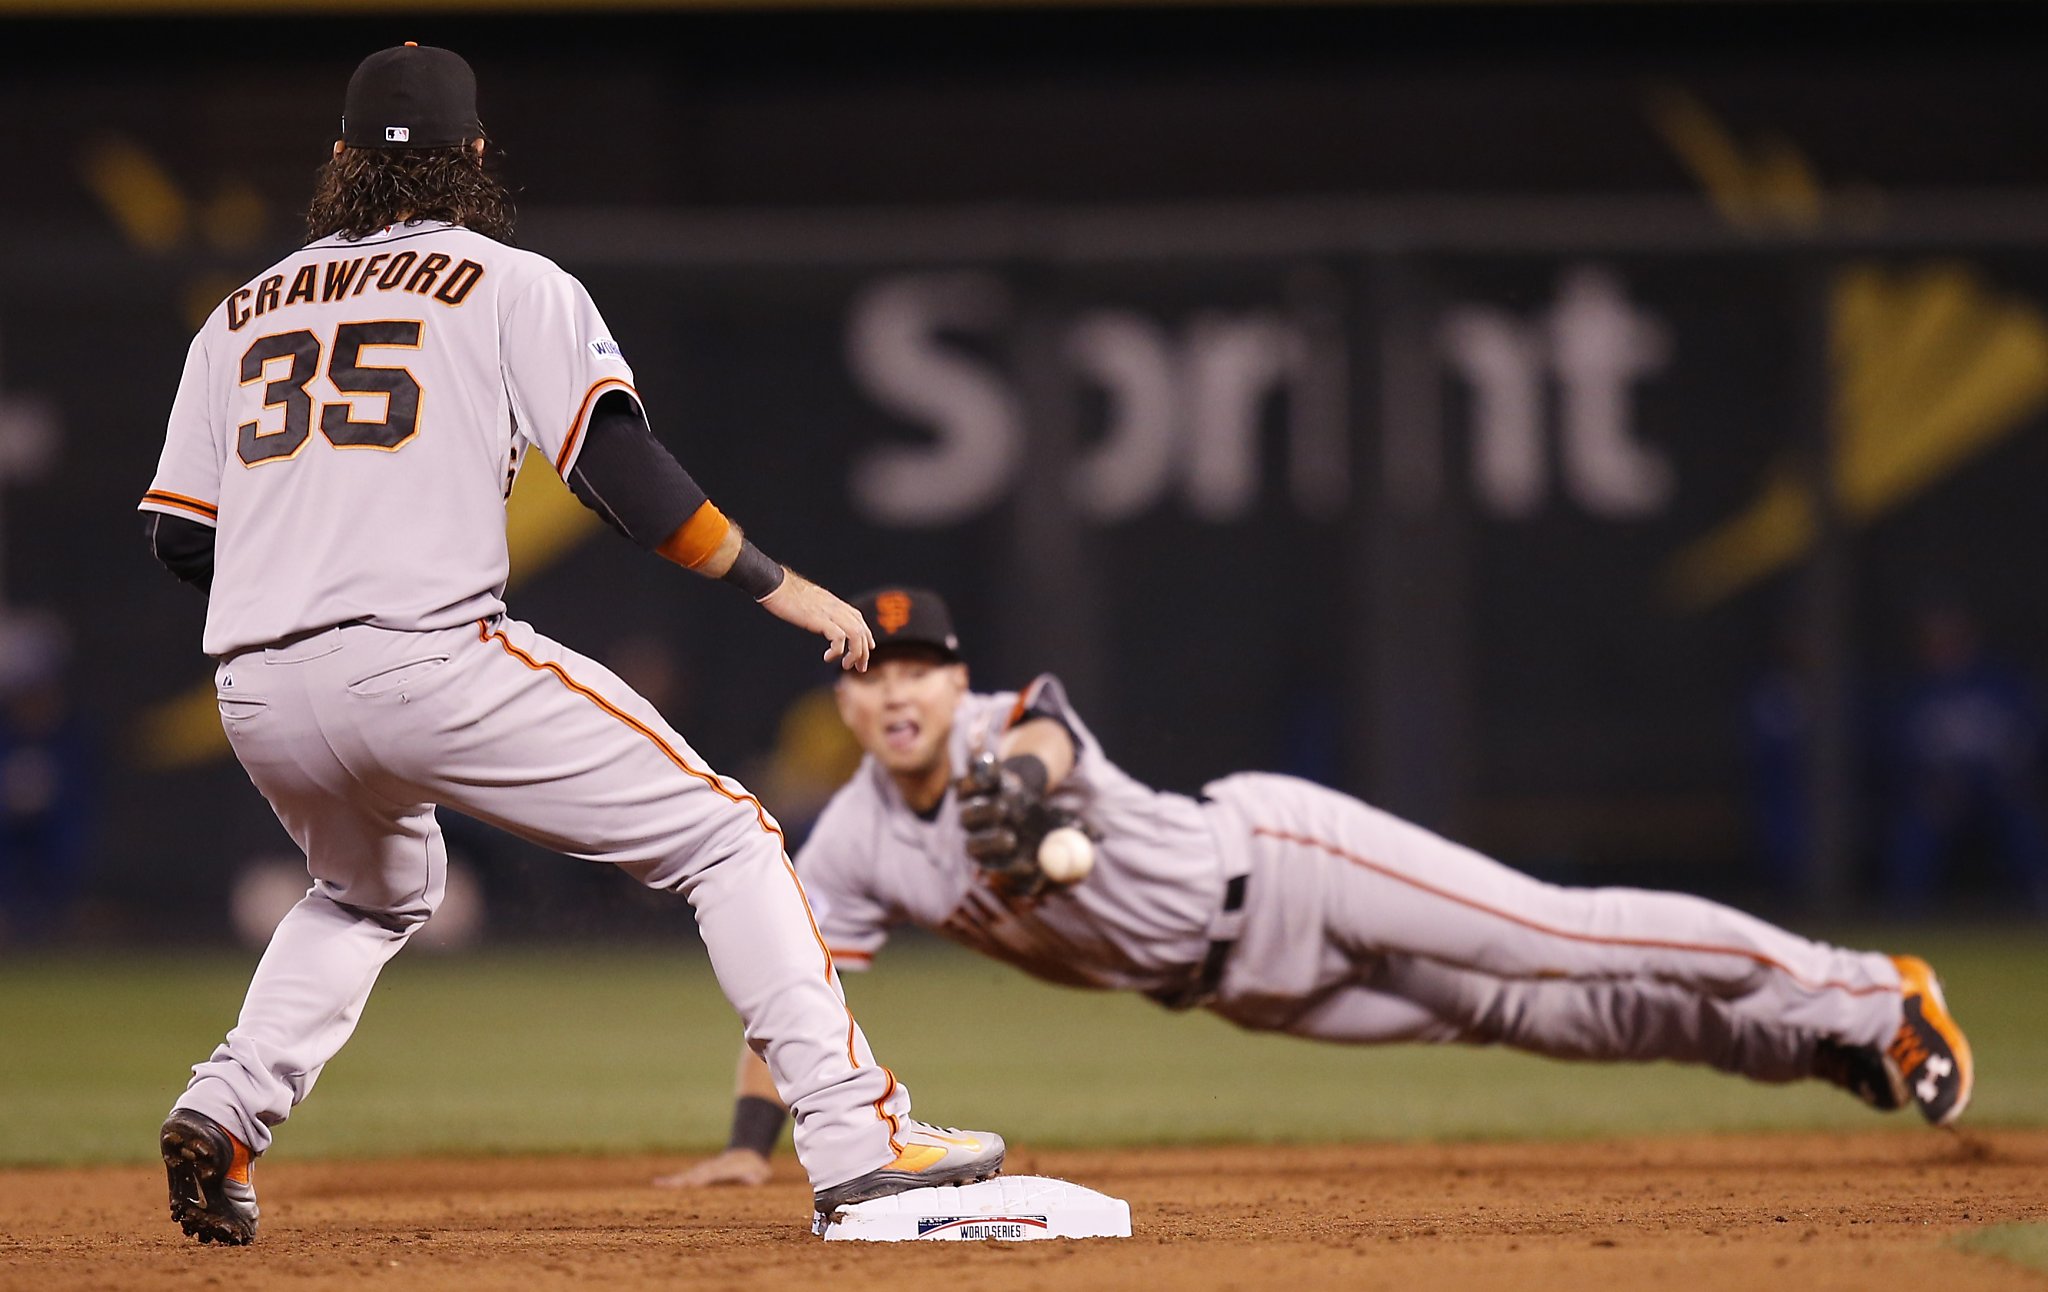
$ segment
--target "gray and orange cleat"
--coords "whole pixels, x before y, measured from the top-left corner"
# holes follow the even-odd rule
[[[895,1137],[901,1151],[895,1160],[851,1180],[814,1193],[814,1209],[820,1218],[829,1218],[840,1208],[918,1188],[967,1184],[991,1178],[1000,1173],[1006,1149],[1003,1139],[994,1133],[934,1127],[921,1122],[907,1121]]]
[[[204,1243],[219,1242],[228,1245],[246,1245],[255,1239],[259,1212],[250,1176],[251,1155],[247,1147],[212,1118],[188,1109],[176,1109],[161,1126],[160,1147],[168,1178],[171,1219],[179,1223],[186,1234]]]
[[[1903,1021],[1885,1053],[1903,1079],[1907,1093],[1928,1122],[1938,1126],[1949,1126],[1965,1111],[1972,1093],[1974,1071],[1970,1045],[1947,1009],[1940,982],[1929,965],[1917,956],[1897,956],[1892,958],[1901,978]]]

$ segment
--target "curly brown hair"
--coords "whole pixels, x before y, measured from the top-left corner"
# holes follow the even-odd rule
[[[321,167],[307,215],[307,242],[338,234],[347,239],[359,239],[405,219],[440,219],[506,243],[510,241],[516,219],[509,191],[487,168],[484,157],[469,145],[426,149],[344,148]]]

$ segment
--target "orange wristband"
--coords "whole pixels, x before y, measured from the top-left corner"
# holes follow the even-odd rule
[[[708,499],[658,547],[659,554],[677,564],[693,569],[703,564],[720,546],[730,530],[730,521]]]

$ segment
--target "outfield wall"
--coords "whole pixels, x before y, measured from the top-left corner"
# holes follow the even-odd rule
[[[1759,886],[1752,709],[1775,666],[1805,671],[1803,736],[1777,753],[1814,866],[1771,882],[1836,900],[1865,888],[1884,829],[1885,729],[1916,609],[1934,596],[1965,602],[2023,671],[2048,661],[2048,602],[2030,572],[2048,452],[2048,234],[2032,124],[2048,119],[2035,61],[1978,8],[1946,6],[1940,25],[1863,21],[1849,37],[1705,10],[1663,15],[1328,13],[750,15],[420,22],[403,34],[470,52],[526,213],[524,240],[585,277],[625,347],[664,439],[770,549],[842,589],[906,577],[949,591],[984,683],[1062,672],[1112,752],[1139,774],[1181,789],[1238,767],[1284,768],[1344,786],[1553,873]],[[389,25],[276,19],[75,24],[21,21],[0,29],[0,112],[35,125],[0,140],[0,405],[5,604],[55,614],[73,641],[70,688],[97,737],[87,926],[132,931],[167,906],[210,920],[231,870],[284,843],[211,731],[195,599],[147,562],[127,512],[147,480],[186,335],[226,290],[285,249],[349,67]],[[822,681],[799,642],[719,589],[694,586],[541,497],[515,569],[514,610],[594,654],[633,660],[707,756],[803,800],[811,730],[789,703]]]

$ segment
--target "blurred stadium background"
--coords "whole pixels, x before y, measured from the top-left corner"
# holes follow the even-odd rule
[[[246,965],[202,956],[266,928],[301,883],[289,845],[220,739],[198,636],[203,604],[147,559],[129,510],[149,479],[187,336],[225,292],[290,247],[355,61],[408,38],[465,54],[522,209],[521,240],[584,278],[628,352],[660,434],[765,546],[843,592],[903,579],[950,596],[980,683],[998,687],[1056,670],[1123,766],[1169,789],[1257,766],[1333,783],[1555,879],[1686,887],[1819,927],[1923,921],[1996,992],[2038,990],[2048,874],[2039,683],[2048,655],[2048,203],[2048,82],[2026,4],[790,4],[769,0],[583,5],[0,0],[0,696],[0,1068],[12,1093],[62,1086],[89,1102],[109,1029],[183,1002],[185,1026],[133,1074],[156,1109],[227,1018]],[[513,611],[625,672],[717,766],[743,776],[798,832],[849,763],[812,654],[770,619],[625,547],[536,468],[514,497]],[[469,886],[437,936],[490,951],[469,969],[393,970],[480,1002],[570,983],[530,1017],[539,1037],[591,999],[666,995],[637,959],[585,960],[596,942],[691,952],[684,912],[617,879],[454,821]],[[721,1131],[726,1032],[707,1045],[702,1118],[643,1133],[709,1141]],[[1013,1009],[997,969],[917,951],[976,1008]],[[2048,1118],[2039,1086],[1986,1110]],[[84,1048],[28,1056],[65,1019]]]

